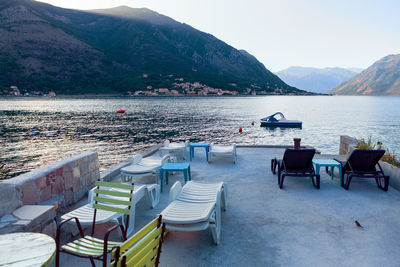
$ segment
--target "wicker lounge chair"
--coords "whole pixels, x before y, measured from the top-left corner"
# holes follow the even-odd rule
[[[236,160],[236,154],[237,156],[236,149],[236,144],[230,145],[229,146],[217,145],[211,144],[210,147],[210,149],[208,153],[208,161],[209,163],[214,159],[218,157],[231,157],[234,164],[235,164]]]
[[[316,174],[312,162],[315,153],[315,149],[286,149],[282,160],[277,160],[276,158],[271,160],[271,169],[274,174],[276,173],[276,167],[278,167],[278,186],[282,189],[285,176],[300,177],[310,177],[314,186],[318,189],[320,188],[320,175]]]
[[[162,220],[166,225],[166,229],[180,231],[202,231],[210,227],[215,244],[219,244],[221,232],[221,209],[225,210],[227,206],[227,186],[223,183],[216,183],[208,184],[189,181],[182,189],[181,182],[177,182],[171,187],[170,194],[170,199],[171,203],[161,212]]]
[[[378,187],[384,191],[388,191],[389,181],[389,176],[385,175],[379,163],[379,161],[385,153],[385,150],[367,150],[355,149],[350,155],[347,161],[343,162],[338,160],[342,165],[342,187],[348,190],[353,177],[364,178],[374,178],[376,182]],[[384,184],[381,183],[383,179]],[[378,166],[378,170],[377,170],[376,166]]]
[[[103,240],[89,236],[85,236],[78,219],[75,219],[79,230],[80,237],[79,239],[61,246],[60,241],[61,227],[66,221],[61,222],[58,226],[56,240],[56,267],[60,266],[60,252],[68,253],[75,256],[89,258],[91,262],[92,266],[96,266],[94,260],[101,260],[103,267],[108,266],[158,266],[160,259],[161,248],[163,240],[163,236],[165,229],[165,225],[161,223],[161,215],[143,227],[128,240],[124,235],[124,242],[114,242],[108,240],[111,232],[117,228],[123,228],[123,225],[116,225],[110,228],[106,233]],[[108,261],[108,254],[110,257]]]

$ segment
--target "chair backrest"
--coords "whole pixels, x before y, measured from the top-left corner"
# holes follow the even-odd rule
[[[161,215],[160,215],[144,227],[127,240],[120,246],[113,249],[111,256],[111,266],[116,266],[120,267],[127,266],[158,266],[159,262],[164,231],[165,231],[165,224],[161,224]]]
[[[163,144],[164,147],[168,147],[170,143],[170,141],[169,140],[165,140]]]
[[[371,171],[375,171],[375,167],[381,158],[385,153],[385,150],[367,150],[355,149],[350,155],[343,169],[346,171],[346,170],[350,170],[350,164],[354,171],[361,171],[366,172]]]
[[[285,163],[286,169],[291,170],[309,170],[312,164],[312,160],[315,154],[315,149],[286,149],[282,161]]]
[[[131,163],[134,164],[139,164],[142,159],[142,155],[141,154],[138,154],[134,155],[131,159]]]
[[[134,187],[133,183],[131,184],[123,184],[107,182],[101,181],[99,180],[95,182],[96,187],[93,192],[94,194],[92,207],[96,210],[105,210],[127,215],[126,218],[126,225],[129,226],[129,218],[133,210],[132,208],[133,204],[133,195]],[[94,232],[96,216],[96,212],[95,210],[93,221],[92,230],[92,235]]]

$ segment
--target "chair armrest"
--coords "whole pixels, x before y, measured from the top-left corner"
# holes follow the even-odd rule
[[[121,228],[122,233],[123,237],[123,241],[126,241],[126,233],[124,227],[120,224],[116,225],[115,225],[108,229],[104,236],[103,251],[103,262],[107,262],[108,246],[109,234],[110,236],[111,232],[118,228],[118,227]]]
[[[343,161],[339,160],[335,158],[332,160],[334,160],[341,164],[342,168],[344,166],[345,162],[346,161]]]
[[[94,190],[98,187],[96,187],[92,188],[92,189],[88,191],[88,204],[92,204],[94,201],[93,202],[94,194]]]
[[[175,182],[173,186],[170,188],[169,197],[169,202],[170,202],[174,201],[182,190],[182,186],[180,182],[178,181],[176,182]]]
[[[78,217],[71,217],[69,218],[64,220],[57,225],[57,232],[56,234],[58,239],[61,232],[61,227],[67,222],[73,219],[75,219],[75,221],[79,230],[79,232],[82,238],[83,236],[84,238],[84,233],[83,231],[80,223]]]

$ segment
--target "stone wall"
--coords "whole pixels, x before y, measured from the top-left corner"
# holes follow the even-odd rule
[[[342,135],[344,136],[340,136],[340,142],[339,151],[339,155],[345,155],[353,151],[358,141],[357,139],[346,135]]]
[[[36,169],[32,171],[4,181],[0,181],[0,217],[6,214],[10,214],[16,209],[24,205],[50,204],[63,208],[81,199],[94,185],[94,181],[100,178],[99,165],[98,156],[96,152],[82,154],[74,157],[59,161],[43,168]]]

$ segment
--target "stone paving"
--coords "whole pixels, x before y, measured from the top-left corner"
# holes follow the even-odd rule
[[[278,188],[276,175],[270,172],[270,159],[276,156],[282,157],[284,149],[268,148],[238,148],[238,157],[235,165],[228,161],[221,161],[210,164],[206,162],[204,152],[199,150],[196,154],[191,166],[193,180],[208,182],[224,181],[228,186],[228,197],[229,203],[227,211],[222,214],[222,236],[220,245],[214,246],[209,230],[198,232],[169,232],[163,246],[160,266],[347,266],[398,266],[400,261],[400,212],[400,193],[391,187],[387,193],[379,190],[373,180],[354,179],[348,192],[339,186],[339,178],[332,179],[323,171],[321,175],[321,190],[314,189],[309,178],[286,178],[282,191]],[[181,172],[172,176],[161,197],[161,203],[154,209],[150,209],[148,203],[142,201],[137,205],[136,230],[146,224],[168,205],[168,188],[176,181],[184,182]],[[62,254],[61,262],[63,266],[89,266],[89,260]],[[363,228],[356,227],[355,220],[359,222]],[[316,157],[332,157],[328,155],[316,155]]]

